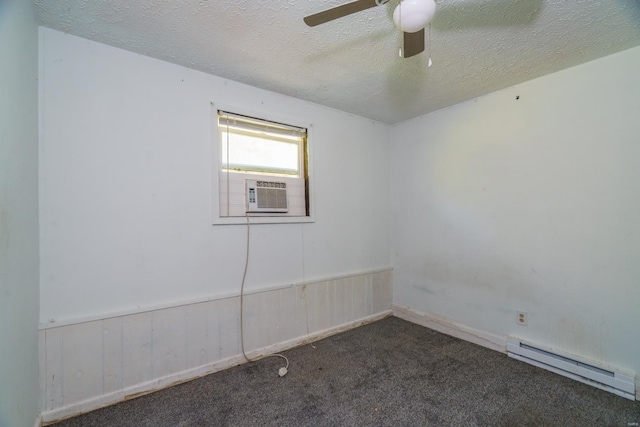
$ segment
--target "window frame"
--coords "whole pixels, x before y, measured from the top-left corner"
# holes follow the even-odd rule
[[[231,163],[232,166],[249,166],[245,169],[237,169],[225,167],[225,162],[223,146],[224,141],[219,141],[220,157],[220,169],[223,173],[227,170],[231,173],[240,173],[269,176],[277,177],[282,176],[290,178],[304,178],[306,174],[305,163],[305,153],[308,135],[308,131],[306,127],[300,127],[272,121],[261,118],[245,116],[234,112],[224,111],[218,108],[217,113],[223,112],[228,117],[236,117],[240,120],[244,120],[250,122],[254,120],[272,123],[274,128],[280,126],[283,128],[289,127],[292,133],[297,130],[304,130],[305,138],[300,138],[297,140],[283,136],[276,136],[263,139],[294,145],[297,147],[297,159],[296,157],[297,169],[296,174],[291,174],[284,171],[284,169],[276,169],[268,170],[268,167],[262,170],[257,167],[252,169],[249,165],[243,165]],[[233,133],[250,137],[254,136],[250,130],[236,130]],[[224,131],[224,127],[218,126],[218,138]]]
[[[304,117],[292,114],[274,114],[270,112],[256,111],[246,108],[211,102],[211,151],[210,155],[212,171],[211,175],[212,225],[225,225],[246,224],[248,219],[251,224],[315,223],[313,177],[313,127],[310,121]],[[302,216],[286,215],[275,213],[250,213],[245,216],[224,216],[220,211],[220,174],[223,170],[223,161],[221,153],[222,144],[218,122],[218,110],[230,113],[272,122],[286,124],[293,127],[306,129],[307,134],[301,148],[299,169],[302,173],[302,177],[294,179],[302,179],[305,187],[305,197],[308,204],[307,215]],[[258,175],[265,180],[276,180],[284,176],[234,171],[229,170],[228,174],[239,174],[246,175],[248,180]]]

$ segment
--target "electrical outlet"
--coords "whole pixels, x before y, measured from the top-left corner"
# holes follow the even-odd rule
[[[516,320],[519,325],[523,326],[527,326],[528,320],[528,313],[526,312],[521,311],[517,311],[516,314],[517,315]]]

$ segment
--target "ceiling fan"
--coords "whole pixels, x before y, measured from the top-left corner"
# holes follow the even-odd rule
[[[408,58],[417,55],[425,50],[425,26],[434,18],[436,6],[435,0],[402,0],[396,7],[393,14],[394,23],[403,33],[403,47],[401,51],[401,57]],[[357,0],[304,17],[304,22],[311,27],[353,14],[376,6],[382,6],[391,0]]]

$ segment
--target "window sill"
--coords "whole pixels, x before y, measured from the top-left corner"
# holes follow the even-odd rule
[[[250,215],[248,218],[250,225],[259,224],[280,224],[303,223],[311,223],[315,222],[314,217],[306,216],[303,217],[299,216],[254,216]],[[241,216],[243,217],[221,217],[214,219],[212,226],[227,225],[247,225],[247,217]]]

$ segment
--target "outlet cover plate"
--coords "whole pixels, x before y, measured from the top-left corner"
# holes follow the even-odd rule
[[[516,314],[516,323],[522,326],[527,326],[528,324],[528,313],[523,311],[517,311]]]

